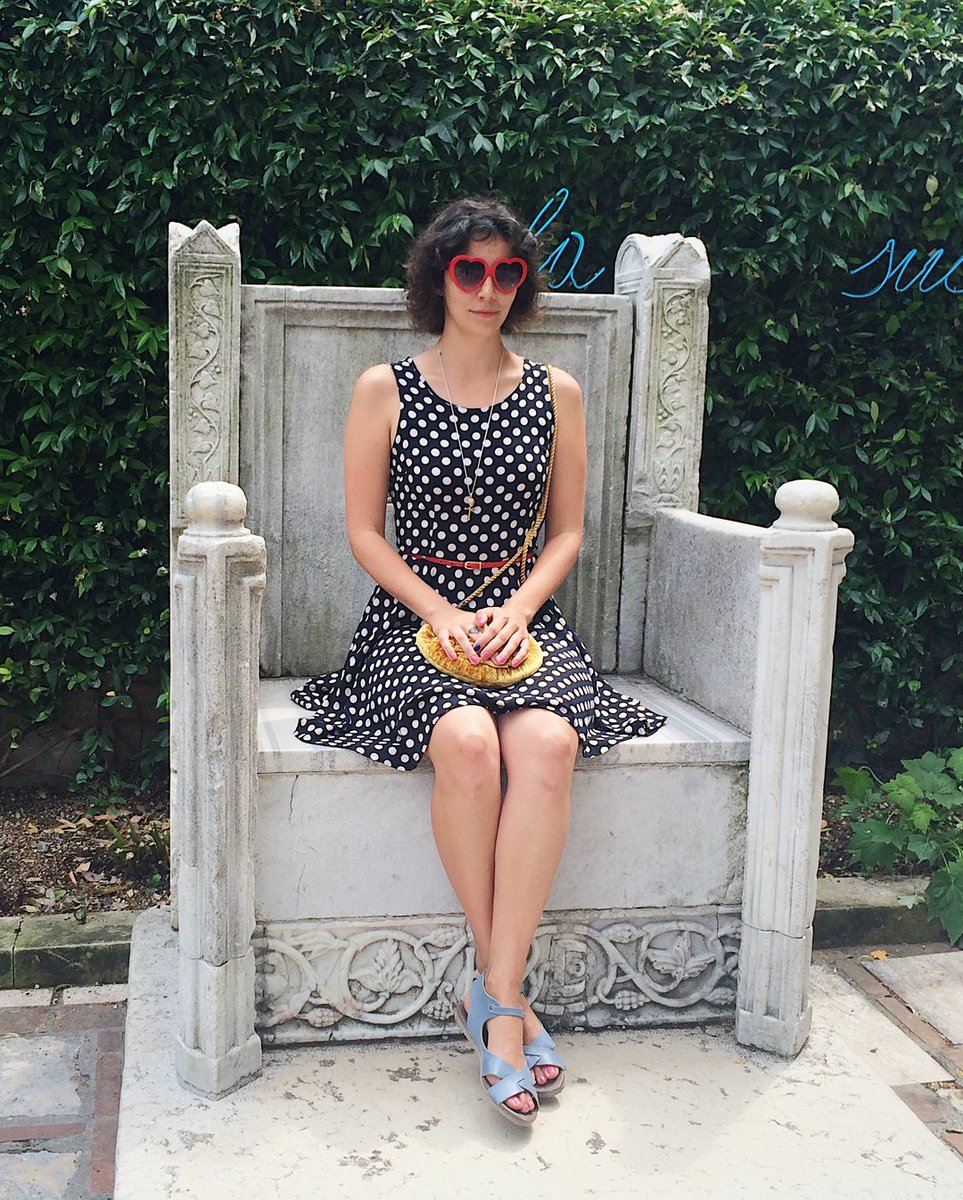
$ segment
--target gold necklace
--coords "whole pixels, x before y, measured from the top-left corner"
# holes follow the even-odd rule
[[[464,519],[470,519],[476,506],[475,491],[483,455],[486,446],[500,378],[500,373],[505,351],[503,347],[496,375],[489,415],[482,444],[478,454],[474,476],[469,487],[467,462],[462,444],[457,417],[452,399],[452,392],[448,381],[442,354],[439,347],[438,353],[449,401],[450,409],[462,462],[463,475],[466,488],[466,508]]]

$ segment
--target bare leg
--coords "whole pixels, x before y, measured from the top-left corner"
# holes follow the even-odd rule
[[[494,883],[495,844],[502,801],[500,746],[494,717],[481,706],[461,706],[442,715],[436,722],[427,750],[434,767],[435,784],[432,796],[432,827],[443,865],[468,919],[479,958],[486,962],[489,950]]]
[[[502,803],[499,734],[493,716],[481,706],[461,706],[442,715],[436,723],[427,750],[435,770],[435,785],[432,797],[432,826],[442,863],[469,921],[479,961],[486,963],[490,952],[496,840]],[[489,1035],[489,1048],[517,1069],[525,1066],[518,1020],[501,1019],[518,1027],[517,1045],[496,1045]],[[535,1104],[527,1093],[521,1093],[507,1098],[506,1105],[522,1113],[531,1111]]]
[[[485,970],[487,990],[500,1003],[519,1007],[523,971],[529,950],[558,868],[568,834],[571,783],[579,736],[567,720],[545,709],[519,709],[498,719],[501,754],[508,772],[508,785],[501,809],[495,848],[495,867],[490,950],[486,958],[479,953],[479,967]],[[516,1018],[494,1018],[488,1026],[490,1047],[510,1063],[523,1031],[526,1040],[533,1040],[542,1026],[526,1001],[521,1004],[527,1016],[522,1028]],[[558,1075],[557,1067],[536,1068],[536,1082],[547,1083]]]

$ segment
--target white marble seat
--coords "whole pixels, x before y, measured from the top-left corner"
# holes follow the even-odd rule
[[[595,759],[576,758],[576,771],[592,771],[633,764],[748,764],[750,740],[747,734],[640,675],[606,675],[607,680],[625,694],[670,718],[665,726],[652,736],[631,738]],[[273,774],[300,774],[314,772],[361,773],[389,779],[398,779],[396,772],[357,753],[337,747],[312,746],[294,737],[295,724],[306,712],[289,698],[292,690],[303,685],[306,678],[262,679],[259,686],[258,723],[258,774],[262,777]],[[432,772],[427,755],[415,770]]]

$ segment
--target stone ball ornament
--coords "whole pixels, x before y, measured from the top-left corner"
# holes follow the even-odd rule
[[[188,519],[187,533],[194,535],[237,533],[249,532],[244,526],[247,503],[245,494],[239,486],[223,481],[204,481],[191,487],[185,498],[185,508]]]
[[[774,501],[781,515],[774,523],[775,528],[828,531],[839,527],[831,518],[840,505],[839,494],[834,486],[823,481],[798,479],[783,483],[776,492]]]

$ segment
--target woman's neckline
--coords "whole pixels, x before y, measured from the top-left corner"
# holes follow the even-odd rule
[[[432,395],[445,404],[452,403],[454,408],[466,411],[486,411],[492,408],[506,403],[515,397],[524,384],[529,371],[530,365],[528,358],[523,356],[523,369],[519,382],[509,395],[491,404],[480,406],[466,406],[451,402],[437,392],[428,381],[414,360],[414,356],[409,356],[409,360],[417,373],[423,385]]]

